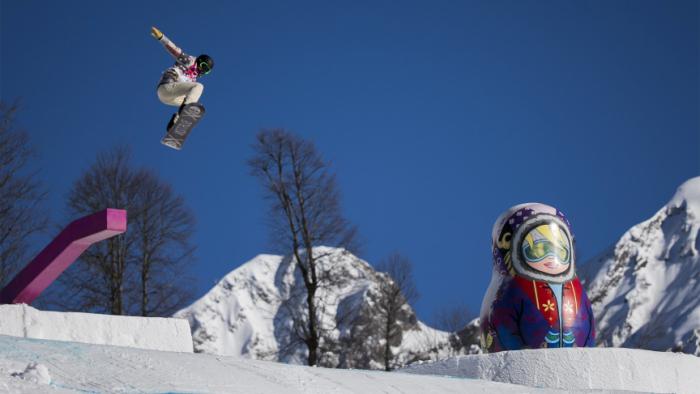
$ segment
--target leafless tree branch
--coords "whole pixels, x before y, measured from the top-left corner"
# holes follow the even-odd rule
[[[319,275],[318,261],[319,257],[314,251],[317,246],[349,247],[353,242],[357,230],[342,216],[340,208],[340,195],[334,176],[312,143],[284,130],[262,130],[257,136],[253,156],[248,162],[252,174],[259,179],[263,187],[265,199],[270,203],[270,233],[276,246],[286,254],[293,256],[305,288],[305,313],[294,317],[294,325],[297,335],[308,347],[308,365],[318,365],[325,329],[319,318],[326,301],[319,298],[318,290],[329,278]]]
[[[47,215],[40,209],[47,193],[42,188],[36,176],[36,170],[32,171],[30,167],[35,156],[34,152],[30,145],[28,133],[16,127],[15,116],[18,110],[18,104],[9,105],[0,101],[0,285],[4,286],[12,277],[22,265],[27,263],[28,239],[33,235],[45,229],[47,224]]]
[[[80,259],[59,278],[57,285],[50,288],[47,297],[42,296],[42,301],[50,307],[88,312],[150,316],[168,316],[186,305],[192,298],[191,278],[186,273],[186,267],[192,262],[194,249],[190,242],[195,223],[193,215],[186,206],[182,197],[175,194],[170,185],[162,181],[151,170],[134,168],[130,161],[130,151],[124,147],[118,147],[98,155],[96,161],[74,184],[69,194],[67,205],[70,218],[79,217],[108,208],[126,209],[128,213],[128,229],[126,233],[94,245],[82,255]]]

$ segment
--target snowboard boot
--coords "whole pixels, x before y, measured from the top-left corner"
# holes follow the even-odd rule
[[[170,130],[170,129],[177,121],[182,111],[187,104],[184,102],[183,102],[178,109],[178,111],[174,114],[169,123],[167,129]]]
[[[179,111],[172,115],[172,116],[166,128],[167,131],[171,131],[170,130],[177,121],[179,118]]]
[[[177,122],[181,113],[184,108],[188,103],[183,102],[178,109],[178,111],[174,114],[173,115],[168,124],[167,129],[169,131],[173,125]]]

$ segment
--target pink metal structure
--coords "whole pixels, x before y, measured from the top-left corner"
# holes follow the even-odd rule
[[[30,304],[92,244],[122,233],[126,231],[127,223],[127,211],[109,208],[103,211],[86,216],[71,223],[28,264],[0,293],[0,303],[10,303],[14,304],[23,303]]]

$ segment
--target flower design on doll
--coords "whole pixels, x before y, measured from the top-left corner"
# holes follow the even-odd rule
[[[554,311],[556,307],[555,304],[553,304],[551,300],[547,300],[547,302],[546,304],[542,304],[542,308],[543,307],[545,312],[550,311]]]

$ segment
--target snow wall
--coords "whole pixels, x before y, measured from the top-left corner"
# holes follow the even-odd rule
[[[571,390],[618,390],[652,392],[692,393],[700,391],[700,358],[688,354],[617,348],[563,348],[511,351],[488,354],[463,356],[443,361],[413,365],[402,370],[409,373],[448,376],[485,380],[522,385],[532,387]]]
[[[5,335],[37,339],[45,339],[103,345],[123,346],[143,349],[193,353],[193,346],[189,323],[182,319],[106,315],[82,313],[72,313],[40,311],[26,304],[12,305],[0,305],[0,335]]]

